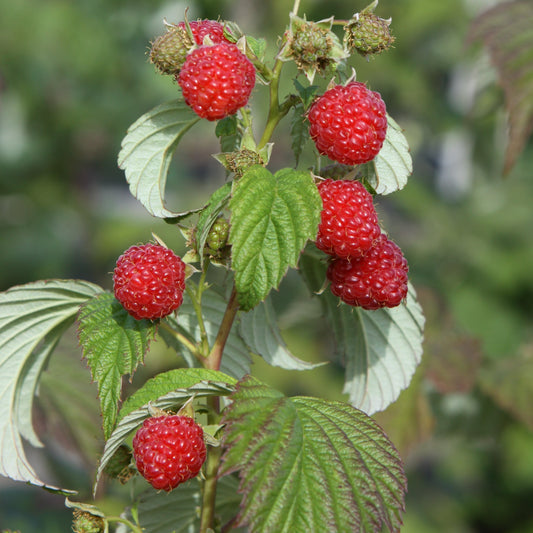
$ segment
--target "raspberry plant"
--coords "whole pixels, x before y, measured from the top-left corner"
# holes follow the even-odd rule
[[[386,112],[385,103],[370,82],[356,81],[350,58],[363,29],[360,23],[378,6],[375,2],[348,20],[306,21],[296,0],[285,31],[270,58],[266,41],[243,34],[236,23],[224,21],[165,22],[167,32],[153,40],[150,58],[159,73],[176,85],[176,99],[143,114],[127,131],[118,158],[133,196],[153,215],[175,225],[186,241],[187,253],[179,258],[161,242],[135,244],[117,260],[114,292],[87,281],[51,279],[13,287],[0,295],[1,427],[0,472],[5,476],[69,496],[65,504],[74,510],[75,531],[106,531],[117,522],[117,531],[182,531],[182,524],[190,524],[188,531],[314,532],[399,531],[407,483],[400,454],[371,415],[388,407],[408,385],[421,358],[424,318],[413,287],[407,283],[408,262],[380,225],[372,202],[405,187],[413,166],[402,130]],[[55,486],[41,479],[25,455],[24,441],[39,447],[40,440],[31,422],[32,407],[41,374],[64,332],[75,322],[83,355],[99,390],[104,446],[98,462],[94,489],[124,482],[132,487],[130,504],[120,516],[108,516],[95,505],[76,501],[76,488]],[[316,366],[293,355],[283,340],[270,294],[291,269],[297,269],[312,298],[319,301],[336,347],[335,358],[344,365],[346,402],[302,396],[287,397],[252,375],[251,353],[286,371],[312,370]],[[226,179],[200,207],[184,212],[173,211],[165,202],[165,188],[171,157],[199,120],[211,121],[222,150],[215,156],[225,169]],[[157,335],[181,356],[187,365],[159,373],[126,396],[122,377],[131,376],[149,354],[149,344]],[[270,168],[270,157],[277,146],[278,125],[289,118],[295,165],[287,168]],[[252,89],[260,83],[268,88],[266,121],[261,125],[250,104],[263,93]],[[391,45],[390,33],[369,28],[375,43],[362,56],[383,52]],[[295,64],[298,73],[287,95],[280,90],[288,61]],[[336,246],[323,245],[323,232]],[[179,421],[180,430],[169,428],[170,421]],[[214,269],[224,269],[225,276],[213,276]],[[316,163],[302,163],[310,154]]]

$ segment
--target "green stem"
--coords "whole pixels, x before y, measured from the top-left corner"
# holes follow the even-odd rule
[[[203,485],[203,496],[201,516],[200,533],[206,533],[213,528],[213,524],[216,506],[216,491],[218,476],[218,471],[222,452],[221,447],[210,447],[206,463],[205,478]],[[219,398],[212,398],[217,400]]]
[[[195,292],[191,288],[191,284],[186,284],[186,290],[191,300],[197,319],[200,332],[200,351],[203,357],[206,357],[209,351],[209,346],[206,328],[203,318],[201,302],[203,293],[207,286],[205,282],[207,271],[209,264],[207,261],[201,274],[201,277]]]
[[[239,307],[235,289],[234,288],[228,302],[225,313],[223,318],[214,344],[207,358],[204,362],[204,367],[209,369],[218,370],[220,369],[222,355],[228,337]]]
[[[120,517],[109,516],[111,517],[106,517],[107,522],[117,522],[125,524],[128,527],[135,533],[143,533],[143,529],[139,527],[134,524],[130,521],[124,518]]]
[[[160,326],[176,338],[178,342],[186,348],[199,360],[203,360],[203,355],[196,345],[187,338],[186,336],[172,328],[167,322],[161,320]]]

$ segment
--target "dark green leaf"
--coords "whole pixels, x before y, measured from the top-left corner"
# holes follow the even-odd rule
[[[257,165],[250,168],[236,184],[230,204],[231,216],[230,242],[232,246],[232,268],[235,273],[235,282],[239,303],[242,310],[247,311],[265,299],[271,289],[277,287],[289,267],[296,266],[300,254],[307,241],[316,237],[321,208],[321,199],[310,173],[284,169],[273,175],[265,168]]]
[[[91,370],[93,379],[97,382],[103,419],[104,437],[108,438],[115,425],[119,404],[121,400],[122,377],[127,374],[132,375],[148,350],[150,341],[154,338],[156,331],[156,325],[149,320],[137,320],[130,316],[127,312],[111,293],[106,292],[95,297],[82,307],[79,314],[78,334],[84,355]]]
[[[223,459],[222,472],[239,471],[243,498],[238,523],[257,533],[288,531],[323,532],[380,532],[385,525],[392,531],[399,531],[406,489],[406,480],[401,460],[395,448],[377,424],[363,413],[345,403],[305,397],[288,398],[249,376],[240,383],[224,416],[226,452]]]
[[[215,134],[220,140],[221,152],[231,152],[238,149],[242,133],[239,130],[239,125],[237,115],[232,115],[217,122],[215,129]]]
[[[309,138],[308,127],[305,117],[304,106],[300,104],[293,107],[294,111],[292,120],[290,134],[291,132],[291,147],[295,157],[296,165],[297,165],[306,143]]]

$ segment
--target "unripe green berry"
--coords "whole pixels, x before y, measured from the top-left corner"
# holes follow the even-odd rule
[[[105,522],[103,518],[98,516],[93,515],[87,511],[76,510],[75,512],[74,510],[72,529],[74,533],[103,533],[105,530]]]
[[[226,154],[226,168],[235,173],[237,177],[241,177],[249,167],[257,164],[264,165],[264,162],[259,154],[251,149],[244,148],[240,150]]]
[[[216,255],[226,246],[229,233],[229,222],[223,217],[219,217],[212,226],[206,240],[206,251],[212,255]]]
[[[180,26],[173,25],[168,27],[167,32],[157,38],[152,44],[150,52],[150,60],[162,74],[177,75],[184,63],[189,50],[194,44],[186,29]]]
[[[381,19],[373,13],[369,12],[361,12],[345,26],[345,40],[349,49],[356,50],[361,54],[365,56],[380,53],[390,48],[395,40],[390,31],[390,20]]]

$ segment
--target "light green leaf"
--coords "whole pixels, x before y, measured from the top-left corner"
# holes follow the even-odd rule
[[[35,446],[42,445],[33,429],[32,420],[32,408],[35,391],[42,371],[49,357],[63,333],[73,322],[81,304],[102,291],[100,287],[87,282],[74,280],[51,280],[35,282],[14,287],[0,294],[0,474],[15,480],[22,481],[54,490],[63,490],[41,481],[26,458],[22,437]]]
[[[250,352],[234,327],[231,331],[226,342],[220,370],[238,379],[250,372],[251,362]],[[203,320],[207,335],[209,345],[213,346],[228,303],[222,297],[213,291],[205,291],[202,296],[202,306]],[[183,302],[179,310],[177,318],[169,317],[167,319],[174,329],[178,329],[195,343],[199,343],[201,339],[201,331],[196,313],[188,295],[184,294]],[[183,352],[181,345],[176,345],[162,328],[160,333],[168,344]],[[187,363],[191,366],[200,364],[192,357],[187,357]]]
[[[423,329],[425,320],[413,287],[409,285],[409,290],[406,302],[394,308],[386,308],[370,311],[344,304],[327,289],[319,297],[334,336],[339,359],[345,366],[345,384],[343,392],[349,395],[351,405],[369,414],[383,410],[398,398],[400,392],[408,386],[422,356]],[[300,270],[309,288],[316,293],[320,291],[326,278],[326,264],[311,253],[306,253],[300,262]]]
[[[533,130],[533,31],[531,23],[533,16],[533,3],[529,0],[516,0],[501,3],[484,12],[473,21],[469,34],[469,41],[482,40],[498,73],[499,82],[505,91],[505,105],[509,116],[508,141],[505,158],[504,173],[509,173],[524,148]]]
[[[388,127],[385,141],[380,151],[371,163],[374,173],[367,178],[370,184],[378,194],[386,195],[401,189],[405,186],[413,170],[413,164],[407,141],[400,126],[387,114]]]
[[[200,119],[182,100],[176,100],[158,106],[142,116],[129,128],[122,142],[122,146],[118,158],[119,167],[125,171],[127,181],[131,192],[153,216],[164,218],[180,218],[188,215],[194,211],[180,213],[168,210],[165,206],[164,197],[166,183],[169,166],[174,152],[183,135]]]
[[[194,397],[200,398],[214,396],[228,396],[235,390],[233,386],[223,382],[212,382],[202,381],[185,389],[177,389],[166,394],[151,402],[151,406],[164,410],[171,410],[175,411],[185,403],[189,398]],[[97,484],[107,464],[121,445],[132,432],[136,431],[146,418],[151,417],[148,405],[144,405],[143,407],[129,413],[120,420],[110,437],[106,442],[103,454],[99,464],[94,490],[96,491]]]
[[[322,365],[322,363],[315,364],[304,361],[294,356],[287,347],[283,339],[276,320],[275,312],[270,298],[268,298],[251,311],[241,315],[240,319],[239,330],[242,337],[253,352],[260,356],[269,364],[290,370],[308,370]]]
[[[180,368],[159,374],[149,380],[140,388],[131,395],[124,403],[120,411],[118,419],[119,421],[133,411],[139,409],[150,402],[166,394],[178,389],[186,389],[203,381],[213,381],[224,382],[234,386],[237,382],[235,378],[218,371],[201,368]]]
[[[316,237],[322,203],[319,193],[310,173],[284,169],[273,175],[265,168],[257,165],[250,168],[236,184],[230,204],[231,216],[230,242],[232,246],[232,268],[235,274],[235,283],[240,306],[243,311],[248,311],[264,300],[272,288],[277,287],[289,267],[296,266],[301,252],[307,241]]]
[[[348,404],[307,397],[287,398],[250,376],[240,383],[229,407],[224,414],[226,452],[223,458],[222,473],[239,471],[243,499],[237,525],[246,526],[255,533],[273,533],[303,531],[310,533],[332,531],[343,533],[364,532],[380,532],[385,525],[392,531],[399,531],[406,489],[406,480],[402,463],[397,451],[382,430],[372,419]]]
[[[80,310],[78,331],[79,339],[83,349],[83,353],[91,370],[93,379],[97,382],[103,419],[104,438],[108,438],[115,425],[119,404],[121,400],[122,377],[127,374],[132,375],[148,350],[150,342],[154,338],[156,331],[156,325],[148,320],[137,320],[130,316],[127,312],[111,293],[106,292],[97,296],[85,304]]]
[[[161,491],[157,492],[151,489],[141,494],[134,503],[140,524],[144,533],[197,533],[200,529],[200,518],[197,510],[201,505],[202,498],[200,485],[197,479],[192,479],[168,493]],[[237,514],[241,498],[237,491],[238,487],[238,478],[231,476],[226,476],[217,481],[217,490],[215,512],[215,519],[223,525]],[[130,529],[125,526],[119,526],[116,533],[130,533]],[[126,517],[131,520],[131,508],[126,511]],[[232,528],[232,532],[238,531]]]

